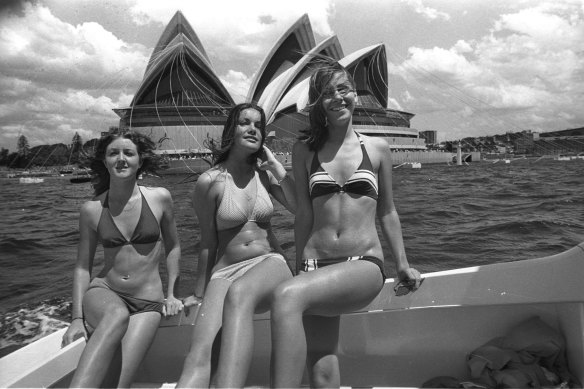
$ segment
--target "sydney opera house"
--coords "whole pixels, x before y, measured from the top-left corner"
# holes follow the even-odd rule
[[[385,48],[381,43],[345,55],[337,36],[332,36],[317,44],[308,16],[304,15],[285,32],[275,44],[254,76],[247,97],[247,101],[254,101],[264,108],[267,116],[269,140],[276,151],[289,151],[298,133],[308,125],[307,101],[308,97],[308,79],[315,65],[314,54],[323,54],[336,59],[350,71],[356,81],[359,100],[354,113],[353,124],[356,130],[367,135],[384,137],[394,150],[426,150],[425,143],[419,136],[417,130],[410,128],[411,113],[388,109],[388,75]],[[141,83],[129,107],[113,109],[120,116],[119,128],[130,128],[150,135],[158,144],[159,152],[168,156],[177,168],[197,169],[197,158],[208,153],[210,142],[220,138],[227,111],[236,103],[218,77],[200,40],[182,13],[178,11],[166,27],[153,51]]]

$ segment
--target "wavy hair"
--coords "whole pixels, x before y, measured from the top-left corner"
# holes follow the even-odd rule
[[[316,69],[310,78],[309,83],[308,100],[309,118],[310,124],[309,128],[300,131],[301,133],[298,139],[307,144],[311,151],[316,151],[321,148],[328,138],[329,133],[326,113],[323,108],[322,104],[323,94],[335,76],[340,73],[345,75],[354,88],[356,88],[356,84],[351,74],[337,61],[327,56],[321,55],[315,55],[314,65]]]
[[[247,109],[254,109],[260,113],[260,132],[262,137],[260,147],[258,151],[249,157],[248,162],[251,164],[255,163],[256,161],[261,155],[266,136],[266,116],[264,111],[261,107],[254,103],[250,102],[251,103],[242,103],[234,106],[229,112],[222,134],[220,147],[216,147],[215,144],[211,144],[211,147],[213,155],[213,166],[223,162],[228,158],[231,147],[232,147],[235,134],[241,112]]]
[[[110,175],[108,170],[104,163],[106,154],[107,147],[115,140],[121,138],[129,139],[135,144],[142,163],[136,174],[136,177],[145,172],[153,175],[158,176],[157,170],[160,168],[161,158],[154,153],[156,146],[154,142],[147,136],[137,132],[129,131],[120,131],[115,133],[110,133],[99,140],[96,146],[94,154],[90,156],[85,164],[91,169],[92,181],[92,186],[96,196],[108,190],[110,186]]]

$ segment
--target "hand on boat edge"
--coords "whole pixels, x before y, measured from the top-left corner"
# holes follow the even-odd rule
[[[414,268],[410,267],[398,273],[398,278],[399,280],[396,284],[395,288],[397,293],[397,289],[400,287],[405,287],[409,290],[408,293],[416,291],[421,285],[423,280],[424,280],[421,276],[420,272]]]
[[[73,320],[66,331],[62,338],[61,348],[62,348],[72,343],[76,340],[82,337],[86,340],[88,339],[87,331],[83,320]]]
[[[175,315],[179,313],[183,310],[183,301],[174,297],[175,296],[171,296],[164,300],[163,314],[166,317]]]

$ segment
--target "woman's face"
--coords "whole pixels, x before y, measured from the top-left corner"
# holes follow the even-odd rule
[[[354,111],[356,100],[356,93],[353,86],[345,74],[340,72],[333,77],[331,81],[322,92],[322,106],[329,123],[341,123],[350,120]]]
[[[261,113],[251,107],[240,112],[234,135],[234,146],[242,147],[248,149],[252,152],[257,152],[260,148],[262,143],[261,120]]]
[[[117,138],[108,145],[106,149],[105,158],[104,162],[109,172],[111,177],[123,178],[130,177],[136,177],[137,172],[142,164],[137,148],[136,144],[129,139],[123,138]]]

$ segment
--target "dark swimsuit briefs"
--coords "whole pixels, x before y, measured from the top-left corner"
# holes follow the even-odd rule
[[[105,198],[100,218],[97,229],[98,233],[101,237],[103,248],[110,248],[120,247],[126,245],[143,244],[154,243],[160,240],[160,228],[157,220],[147,202],[141,191],[141,211],[139,219],[134,231],[129,241],[125,238],[115,223],[109,210],[108,193]],[[103,288],[108,289],[117,294],[126,305],[131,315],[146,312],[154,311],[163,314],[164,303],[160,302],[137,298],[129,294],[121,292],[111,288],[103,278],[95,278],[91,283],[88,290],[95,288]]]
[[[356,134],[359,140],[363,156],[361,163],[356,170],[343,186],[339,185],[334,179],[321,165],[316,151],[314,154],[311,165],[309,181],[309,192],[311,201],[318,197],[334,193],[349,193],[361,196],[367,196],[377,201],[378,197],[378,186],[377,179],[363,141],[358,133]],[[305,259],[302,268],[303,271],[311,271],[319,268],[338,263],[356,260],[363,260],[371,262],[377,265],[381,272],[384,283],[387,277],[384,270],[383,261],[379,258],[372,256],[353,256],[349,257],[342,257],[323,259]]]

